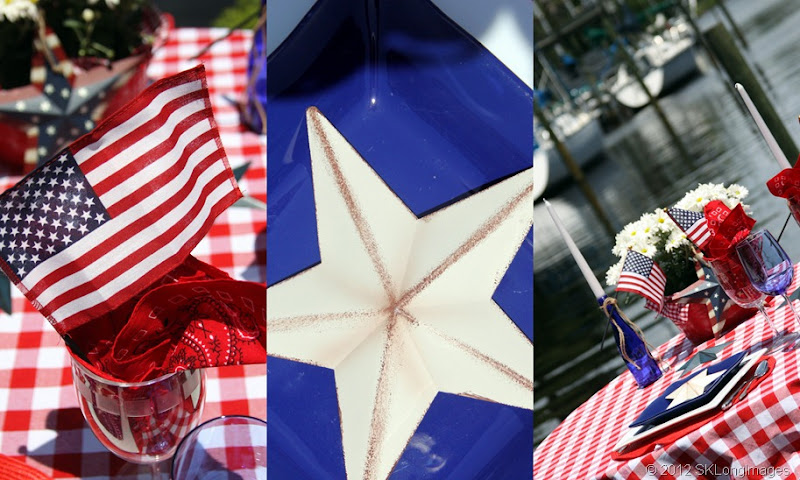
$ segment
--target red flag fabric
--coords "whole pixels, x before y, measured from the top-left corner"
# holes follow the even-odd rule
[[[216,216],[242,196],[226,158],[212,113],[203,65],[152,84],[138,97],[0,196],[0,267],[62,335],[125,304],[183,262],[200,239],[208,232]]]

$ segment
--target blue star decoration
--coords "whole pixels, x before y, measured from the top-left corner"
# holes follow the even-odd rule
[[[708,307],[709,318],[714,318],[716,323],[720,323],[725,308],[730,299],[721,287],[715,274],[711,268],[701,262],[698,262],[697,271],[698,277],[702,282],[695,288],[690,291],[683,294],[675,299],[691,299],[705,301]]]
[[[251,196],[246,192],[243,191],[243,197],[236,201],[232,207],[239,208],[246,208],[260,210],[266,210],[266,204],[259,200]],[[234,178],[239,183],[248,170],[251,163],[247,163],[233,169]]]
[[[733,342],[727,342],[697,352],[682,365],[678,370],[683,370],[685,375],[691,371],[695,366],[718,359],[717,354],[722,350]]]
[[[65,77],[46,66],[41,94],[0,104],[0,121],[8,121],[25,125],[29,141],[29,148],[25,153],[25,166],[33,167],[46,161],[67,144],[92,130],[104,112],[108,90],[120,79],[121,73],[112,73],[92,82],[73,86]]]
[[[318,266],[325,268],[320,256],[314,191],[306,109],[316,105],[397,198],[419,219],[453,206],[530,167],[532,146],[532,90],[427,0],[385,0],[365,5],[359,0],[329,0],[316,3],[305,19],[268,58],[268,151],[267,274],[269,287],[307,275]],[[472,397],[438,391],[394,464],[384,457],[382,464],[393,465],[389,477],[394,480],[415,479],[480,478],[490,472],[498,478],[526,478],[532,470],[533,411],[493,401],[477,393]],[[346,451],[361,447],[344,445],[346,423],[339,411],[338,382],[334,369],[293,359],[289,355],[268,357],[269,471],[281,479],[346,479]],[[532,228],[527,233],[491,298],[526,337],[533,340]],[[365,412],[365,421],[369,424],[373,412]],[[341,289],[353,288],[343,281]],[[324,338],[308,336],[309,342]],[[308,303],[317,296],[309,292]],[[379,4],[380,14],[371,8]]]

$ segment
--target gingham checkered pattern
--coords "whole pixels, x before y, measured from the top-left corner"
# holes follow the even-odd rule
[[[638,389],[632,376],[625,371],[571,414],[534,451],[534,476],[537,480],[564,479],[618,479],[622,480],[659,479],[672,480],[734,478],[760,479],[765,478],[800,479],[800,475],[800,422],[800,350],[774,353],[777,366],[747,397],[720,416],[673,443],[633,460],[617,462],[610,458],[611,451],[625,431],[651,401],[660,396],[669,385],[684,373],[677,369],[696,349],[682,334],[659,347],[658,351],[672,368],[660,379],[645,389]],[[697,350],[732,341],[717,357],[723,358],[746,349],[758,349],[774,335],[762,315],[758,314],[722,337],[698,346]],[[778,330],[800,331],[787,305],[781,305],[770,312]],[[800,281],[799,266],[795,266],[795,284]],[[800,302],[794,301],[795,308],[800,308]]]
[[[119,470],[127,465],[105,449],[89,429],[78,408],[78,402],[72,381],[69,357],[61,339],[43,317],[12,287],[13,315],[0,314],[0,452],[19,459],[55,478],[81,478],[85,480],[115,479],[134,480],[135,475],[118,476]],[[233,169],[251,161],[249,169],[240,183],[242,190],[262,202],[266,202],[266,138],[241,128],[237,111],[232,101],[239,100],[245,88],[247,55],[251,41],[251,32],[238,32],[217,44],[199,60],[206,65],[209,89],[223,144]],[[266,215],[265,211],[233,207],[219,217],[208,235],[193,252],[196,257],[226,271],[238,279],[265,282]],[[266,419],[266,365],[211,369],[207,371],[205,420],[222,415],[247,415]],[[171,32],[166,45],[157,52],[148,72],[154,80],[188,68],[198,63],[187,59],[227,31],[217,29],[178,29]],[[0,192],[18,182],[17,178],[0,178]],[[139,469],[144,479],[148,470]]]

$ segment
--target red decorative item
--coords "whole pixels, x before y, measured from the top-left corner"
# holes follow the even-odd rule
[[[716,277],[716,282],[710,282],[702,268],[698,268],[698,281],[665,299],[664,307],[659,311],[656,305],[649,302],[645,306],[672,320],[691,342],[696,345],[712,338],[717,338],[754,314],[756,310],[752,308],[764,295],[753,287],[742,266],[735,252],[734,245],[748,235],[756,221],[746,214],[740,203],[731,209],[721,200],[713,200],[704,207],[704,214],[710,238],[703,243],[702,251],[706,262]],[[719,303],[716,296],[723,294],[718,287],[734,302]],[[722,313],[717,315],[715,308],[722,308]],[[714,302],[710,298],[713,288]]]
[[[794,168],[783,170],[767,182],[767,186],[770,192],[775,196],[787,199],[788,207],[796,222],[800,225],[800,170],[798,167],[799,157]]]
[[[767,186],[770,192],[775,196],[783,198],[800,197],[800,170],[798,167],[798,163],[800,163],[800,157],[793,168],[785,169],[772,178],[767,182]]]
[[[694,345],[698,345],[712,338],[718,338],[752,316],[756,310],[741,307],[732,302],[726,304],[720,320],[716,320],[709,300],[701,298],[687,298],[686,295],[691,292],[702,288],[707,281],[701,270],[698,270],[698,280],[684,289],[665,298],[663,307],[660,311],[656,305],[648,300],[645,307],[665,317],[669,318]],[[718,277],[721,287],[723,281]]]
[[[232,365],[265,363],[266,359],[266,285],[233,280],[225,273],[190,256],[182,264],[145,291],[122,306],[69,332],[74,346],[87,354],[81,364],[97,376],[109,380],[140,382],[170,373],[190,369]]]
[[[703,249],[706,260],[737,255],[733,250],[734,245],[749,234],[756,222],[744,212],[744,208],[739,204],[733,209],[729,209],[723,202],[716,200],[708,203],[704,210],[711,233],[711,239]]]

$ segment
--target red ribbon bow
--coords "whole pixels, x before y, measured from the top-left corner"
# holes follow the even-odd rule
[[[783,198],[797,197],[800,193],[800,168],[798,168],[798,164],[800,164],[800,157],[798,157],[798,161],[793,168],[784,169],[766,183],[770,192],[775,196]]]
[[[721,201],[715,200],[708,203],[703,211],[712,237],[704,249],[704,253],[707,259],[713,259],[728,256],[735,244],[749,235],[756,221],[745,213],[741,203],[731,210]]]

